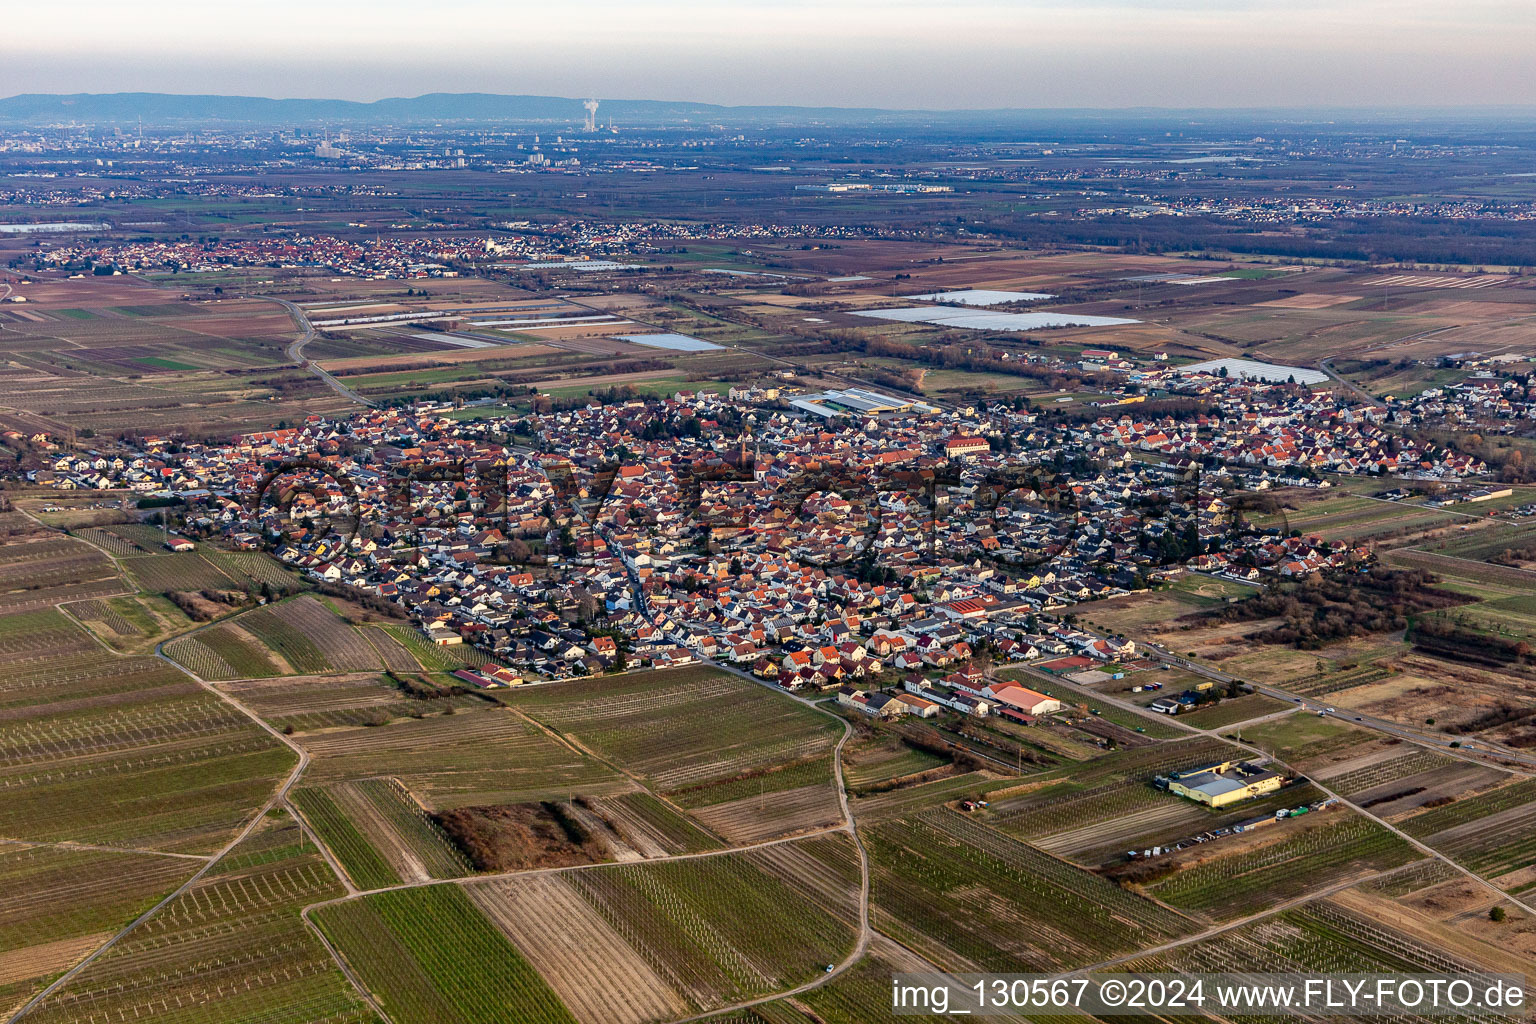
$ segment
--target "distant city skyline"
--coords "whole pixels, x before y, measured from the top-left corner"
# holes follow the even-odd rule
[[[1536,5],[1524,0],[1465,0],[1455,5],[1419,0],[1085,0],[963,0],[959,3],[858,0],[693,0],[565,5],[446,0],[430,8],[388,0],[274,1],[259,5],[79,0],[65,19],[40,4],[11,10],[0,43],[0,93],[147,91],[357,99],[467,91],[686,100],[716,103],[917,108],[1062,107],[1435,106],[1536,104]]]

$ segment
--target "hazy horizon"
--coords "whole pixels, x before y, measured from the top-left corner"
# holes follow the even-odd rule
[[[1513,113],[1536,115],[1536,100],[1522,103],[1350,104],[1191,106],[1152,105],[1130,106],[1081,106],[911,107],[858,104],[772,102],[762,101],[724,102],[702,99],[696,96],[595,95],[601,103],[659,103],[694,104],[746,109],[751,108],[878,110],[894,113],[935,114],[999,111],[1051,114],[1125,114],[1274,113],[1332,115],[1385,113],[1418,114],[1486,113],[1491,114]],[[420,100],[433,96],[500,96],[580,102],[590,94],[518,93],[472,89],[458,90],[435,90],[405,94],[384,94],[359,98],[323,94],[279,95],[242,92],[130,89],[73,90],[32,90],[0,93],[0,102],[25,96],[100,97],[140,95],[188,98],[211,97],[216,99],[324,103],[328,102],[370,104]]]
[[[575,11],[540,5],[448,0],[428,10],[394,0],[311,3],[283,0],[243,9],[178,0],[155,3],[80,0],[63,31],[58,16],[38,6],[12,11],[0,47],[0,94],[147,92],[370,100],[442,92],[625,97],[727,104],[952,109],[1187,109],[1517,106],[1536,104],[1536,5],[1510,0],[1467,0],[1453,9],[1423,0],[1367,0],[1342,6],[1314,0],[1086,0],[974,0],[938,6],[913,0],[773,0],[676,0],[639,4],[602,0]]]

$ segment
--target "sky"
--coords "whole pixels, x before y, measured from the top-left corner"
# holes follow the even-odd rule
[[[1536,105],[1536,0],[888,0],[414,0],[73,0],[67,5],[9,2],[0,33],[0,93],[160,91],[367,100],[432,92],[484,92],[712,102],[943,109],[967,108]]]

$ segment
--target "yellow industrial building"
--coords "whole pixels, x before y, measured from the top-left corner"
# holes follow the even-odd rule
[[[1214,808],[1219,808],[1280,790],[1286,780],[1283,775],[1247,761],[1234,760],[1210,764],[1170,774],[1167,787],[1173,793]]]

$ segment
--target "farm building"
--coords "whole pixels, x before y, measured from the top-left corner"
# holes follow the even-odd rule
[[[460,634],[442,625],[432,625],[427,627],[423,631],[431,643],[438,646],[448,646],[462,644],[463,639]]]
[[[807,395],[791,400],[789,404],[796,409],[828,418],[849,414],[865,417],[880,417],[915,412],[936,412],[935,408],[924,403],[860,388],[851,388]]]
[[[958,711],[977,717],[983,717],[990,713],[992,705],[985,701],[962,694],[958,694],[950,698],[947,705]]]
[[[906,713],[922,718],[932,718],[937,716],[939,709],[939,704],[935,702],[914,694],[907,693],[892,696],[892,700],[905,708]]]
[[[1284,776],[1251,762],[1235,760],[1210,764],[1170,774],[1167,787],[1173,793],[1214,808],[1224,807],[1243,800],[1278,791],[1284,783]]]
[[[1000,705],[1010,707],[1027,715],[1038,716],[1061,710],[1065,705],[1059,700],[1020,686],[1009,684],[996,684],[987,686],[982,695]]]
[[[903,688],[909,693],[919,696],[929,703],[977,717],[986,716],[992,708],[990,704],[968,693],[956,693],[950,690],[941,690],[928,686],[920,676],[906,680]]]

